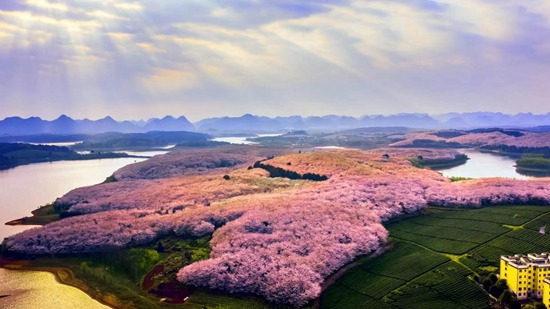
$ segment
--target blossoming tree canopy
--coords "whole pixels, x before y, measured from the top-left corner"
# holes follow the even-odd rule
[[[212,235],[210,259],[182,267],[177,277],[183,283],[231,292],[253,293],[277,303],[301,306],[320,294],[323,279],[359,256],[371,253],[385,244],[388,234],[381,223],[402,214],[414,212],[429,205],[448,207],[476,207],[493,204],[550,204],[550,179],[523,181],[500,179],[471,180],[453,183],[434,171],[412,167],[405,158],[415,154],[437,158],[456,154],[448,151],[432,152],[409,150],[406,154],[389,151],[387,159],[378,151],[331,151],[285,154],[267,160],[266,151],[255,148],[229,147],[223,151],[206,150],[170,154],[124,168],[114,174],[119,181],[73,190],[55,202],[80,215],[25,231],[4,241],[7,250],[29,254],[71,253],[102,251],[137,246],[173,234],[189,237]],[[270,178],[267,171],[248,167],[258,160],[269,165],[302,174],[311,173],[328,176],[328,180],[319,182],[300,179]],[[232,162],[219,168],[219,162]]]
[[[536,133],[532,132],[496,129],[478,132],[456,131],[435,131],[406,134],[401,141],[396,142],[390,145],[392,147],[412,147],[416,145],[460,146],[467,147],[473,146],[476,147],[496,147],[501,146],[521,148],[546,148],[550,147],[550,133]]]

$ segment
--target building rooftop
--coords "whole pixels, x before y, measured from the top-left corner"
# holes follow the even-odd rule
[[[519,254],[511,255],[504,255],[500,258],[508,262],[514,266],[518,268],[526,268],[530,266],[550,267],[550,253],[544,252],[540,254],[533,253],[529,253],[528,255]]]

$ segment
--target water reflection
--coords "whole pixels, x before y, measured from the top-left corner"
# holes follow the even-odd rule
[[[258,134],[257,136],[253,137],[229,137],[231,136],[225,137],[219,137],[212,139],[212,141],[225,142],[232,144],[245,145],[252,145],[259,144],[258,142],[248,141],[247,139],[251,138],[260,137],[274,137],[283,135],[281,134]]]
[[[125,153],[129,155],[138,156],[153,157],[153,156],[165,154],[171,151],[172,150],[161,150],[143,151],[123,150],[119,150],[121,151],[113,151],[116,153]]]
[[[6,237],[29,228],[29,226],[7,226],[3,224],[12,220],[31,215],[31,211],[42,205],[52,202],[69,191],[76,188],[101,183],[116,170],[129,164],[146,160],[141,158],[120,158],[118,159],[109,159],[78,161],[61,161],[49,163],[42,163],[20,166],[10,169],[0,171],[0,242]]]
[[[349,150],[353,148],[342,147],[340,146],[321,146],[319,147],[314,147],[317,149],[330,149],[345,150]]]
[[[83,292],[75,288],[58,283],[55,279],[54,275],[46,272],[22,271],[14,271],[0,268],[0,295],[10,295],[7,297],[0,298],[0,308],[9,309],[26,309],[30,308],[51,309],[56,309],[60,308],[67,309],[79,309],[83,308],[90,309],[106,309],[111,308],[96,301]]]
[[[537,178],[544,177],[550,177],[550,171],[542,171],[533,170],[517,169],[516,171],[521,174],[526,176],[533,177],[539,177]]]
[[[467,155],[470,159],[465,164],[447,169],[439,170],[445,177],[458,177],[479,178],[500,177],[520,179],[527,179],[532,177],[518,173],[515,167],[515,159],[506,156],[502,156],[488,153],[484,153],[474,150],[468,149],[458,150]]]
[[[39,145],[46,145],[51,146],[66,147],[73,146],[79,143],[82,143],[82,141],[78,141],[76,142],[63,142],[45,143],[30,143],[28,144]]]
[[[245,140],[250,137],[218,137],[211,140],[221,142],[226,142],[232,144],[242,144],[247,145],[258,144],[258,143]]]

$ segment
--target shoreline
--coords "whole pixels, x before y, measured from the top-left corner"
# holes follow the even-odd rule
[[[32,211],[31,212],[32,216],[27,216],[11,220],[5,223],[5,225],[12,226],[27,226],[25,225],[41,226],[60,220],[61,218],[60,214],[55,212],[54,208],[53,203],[51,203],[40,207]]]
[[[122,306],[115,294],[105,295],[93,289],[81,279],[78,279],[70,269],[63,267],[45,267],[31,266],[29,261],[11,260],[0,256],[0,268],[1,268],[13,271],[28,271],[45,272],[53,274],[57,283],[78,289],[94,300],[105,306],[115,309],[118,308],[132,308],[130,307]]]
[[[466,158],[468,159],[460,160],[455,160],[444,163],[428,164],[430,163],[425,164],[424,167],[431,169],[435,171],[456,167],[467,163],[470,158]]]
[[[57,217],[55,218],[50,218],[43,216],[39,216],[25,217],[17,219],[12,220],[5,223],[4,224],[4,225],[11,226],[42,226],[52,222],[58,221],[60,216],[56,215],[51,215]]]
[[[83,280],[76,277],[73,271],[66,267],[48,266],[50,267],[40,266],[33,266],[33,261],[23,260],[15,260],[0,256],[0,268],[15,271],[25,271],[46,272],[54,275],[56,282],[80,290],[94,300],[109,308],[118,309],[130,309],[135,308],[130,304],[122,303],[115,294],[104,294],[97,289],[94,289]],[[370,254],[358,257],[353,261],[342,267],[333,274],[325,279],[321,286],[321,292],[322,292],[332,285],[350,269],[363,263],[367,259],[371,259],[379,256],[385,252],[392,249],[394,244],[390,242],[379,248]],[[313,300],[312,309],[320,309],[320,304],[321,294]]]
[[[26,162],[8,167],[4,167],[0,168],[0,171],[6,171],[14,169],[21,166],[26,166],[36,164],[47,163],[60,162],[69,161],[67,162],[78,161],[89,161],[107,159],[124,159],[128,158],[139,159],[148,159],[152,157],[148,156],[132,155],[126,154],[128,155],[114,156],[103,156],[99,157],[79,158],[75,158],[73,159],[69,158],[57,160],[39,160],[35,162]]]
[[[516,171],[519,174],[524,175],[530,177],[541,178],[550,177],[550,169],[536,168],[527,167],[523,167],[515,165]]]
[[[543,168],[529,167],[525,167],[517,165],[514,165],[514,167],[518,170],[530,171],[534,172],[549,173],[550,173],[550,168]]]
[[[0,268],[13,271],[30,271],[51,273],[55,278],[57,283],[77,289],[81,291],[92,299],[105,306],[115,309],[131,309],[136,308],[130,303],[122,302],[116,294],[94,288],[83,279],[76,276],[70,267],[63,267],[66,265],[54,266],[37,266],[36,262],[25,260],[16,260],[5,257],[0,251]],[[37,225],[45,225],[51,222],[59,220],[59,214],[42,214],[50,204],[31,211],[32,216],[15,219],[4,224],[14,226]],[[47,163],[67,161],[91,161],[105,159],[150,159],[150,156],[145,156],[124,154],[122,155],[116,155],[112,157],[92,157],[64,160],[59,160],[43,162],[34,162],[25,164],[21,164],[5,170],[11,170],[21,166],[43,163]]]

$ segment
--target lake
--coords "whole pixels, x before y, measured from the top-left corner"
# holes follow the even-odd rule
[[[225,142],[232,144],[243,145],[253,145],[258,144],[257,142],[247,141],[248,138],[255,138],[253,137],[233,137],[229,136],[227,137],[219,137],[212,139],[212,141]],[[283,135],[281,134],[259,134],[255,137],[273,137]]]
[[[102,182],[115,171],[122,167],[135,162],[143,161],[146,159],[130,158],[91,160],[79,161],[60,161],[49,163],[42,163],[20,166],[10,169],[0,171],[0,217],[0,242],[6,237],[29,228],[29,226],[7,226],[3,224],[12,220],[31,215],[31,211],[38,207],[51,202],[75,188],[97,184]]]
[[[26,309],[31,308],[52,309],[56,308],[73,309],[78,309],[82,308],[91,309],[106,309],[111,308],[96,301],[80,290],[73,287],[61,284],[57,282],[53,274],[45,272],[25,271],[15,271],[0,268],[0,295],[11,295],[0,299],[0,308],[11,309]]]
[[[461,177],[476,178],[499,177],[522,179],[528,179],[532,177],[520,174],[516,171],[515,164],[515,159],[506,156],[502,156],[488,153],[484,153],[470,149],[463,149],[458,151],[467,155],[470,159],[465,164],[447,169],[437,170],[447,177]]]
[[[116,159],[89,160],[85,161],[60,161],[49,163],[42,163],[20,166],[11,169],[0,171],[0,223],[0,241],[9,236],[27,229],[33,226],[7,226],[3,223],[19,218],[31,215],[31,211],[42,205],[49,203],[73,189],[100,183],[117,170],[129,164],[146,160],[142,158],[120,158]],[[0,298],[0,308],[9,308],[13,309],[34,308],[52,309],[61,308],[90,308],[104,309],[109,308],[92,299],[83,292],[75,288],[57,283],[53,275],[45,272],[15,271],[0,268],[0,295],[13,295],[9,297]],[[153,153],[148,151],[147,155],[163,154],[168,151],[159,151]],[[145,153],[135,153],[139,155],[145,155]]]
[[[73,146],[79,143],[82,143],[82,141],[78,141],[76,142],[66,142],[48,143],[30,143],[28,144],[37,145],[46,145],[51,146],[66,147]]]

